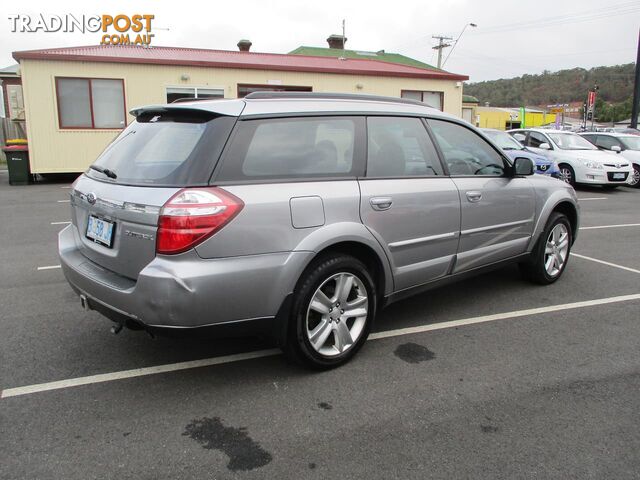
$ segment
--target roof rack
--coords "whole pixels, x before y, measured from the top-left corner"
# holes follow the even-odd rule
[[[270,99],[299,99],[316,100],[320,99],[335,100],[351,100],[372,101],[407,104],[416,105],[424,107],[430,107],[427,104],[416,100],[402,98],[364,94],[338,93],[304,92],[276,92],[263,91],[259,92],[252,92],[243,98],[251,100]]]

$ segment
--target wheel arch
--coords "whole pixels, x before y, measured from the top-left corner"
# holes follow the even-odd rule
[[[572,242],[574,242],[579,228],[578,213],[577,209],[574,204],[568,201],[563,201],[557,204],[556,204],[552,211],[553,212],[558,212],[566,215],[569,220],[571,226],[572,232]]]
[[[531,251],[534,247],[539,237],[542,233],[548,220],[550,215],[554,212],[558,212],[562,213],[568,217],[572,230],[572,243],[576,240],[579,228],[579,207],[576,200],[566,190],[556,191],[556,192],[549,197],[542,208],[537,220],[536,226],[527,250]]]
[[[369,246],[361,242],[350,240],[335,243],[328,246],[317,252],[317,253],[309,263],[309,265],[318,258],[325,255],[334,254],[345,254],[354,257],[364,264],[374,280],[376,285],[378,301],[384,298],[388,281],[385,274],[384,266],[377,252]]]

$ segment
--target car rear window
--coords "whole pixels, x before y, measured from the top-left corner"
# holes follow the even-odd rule
[[[235,117],[217,116],[209,112],[187,111],[176,112],[167,111],[147,112],[141,115],[118,136],[104,151],[94,163],[96,167],[109,170],[115,174],[115,179],[93,169],[87,170],[87,175],[96,179],[119,184],[166,186],[179,187],[193,185],[206,185],[235,121]]]
[[[249,120],[239,122],[228,150],[225,154],[218,180],[225,181],[319,177],[354,176],[354,152],[356,133],[356,119],[349,117],[308,117],[306,118],[288,118]]]

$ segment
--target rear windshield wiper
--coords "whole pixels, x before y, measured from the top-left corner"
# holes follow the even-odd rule
[[[90,169],[97,171],[105,175],[110,178],[114,179],[118,178],[115,172],[107,168],[100,167],[95,165],[90,165]]]

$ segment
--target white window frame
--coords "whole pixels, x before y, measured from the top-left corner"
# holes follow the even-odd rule
[[[412,98],[410,97],[405,97],[404,94],[407,93],[420,94],[420,101],[426,103],[424,100],[424,94],[439,94],[441,103],[440,107],[440,111],[444,111],[445,91],[427,90],[422,90],[402,89],[401,92],[401,98]]]
[[[166,85],[165,88],[165,101],[166,99],[170,89],[192,90],[194,93],[194,99],[198,99],[198,89],[207,90],[219,90],[222,94],[221,99],[225,99],[225,88],[221,86],[197,85]]]

